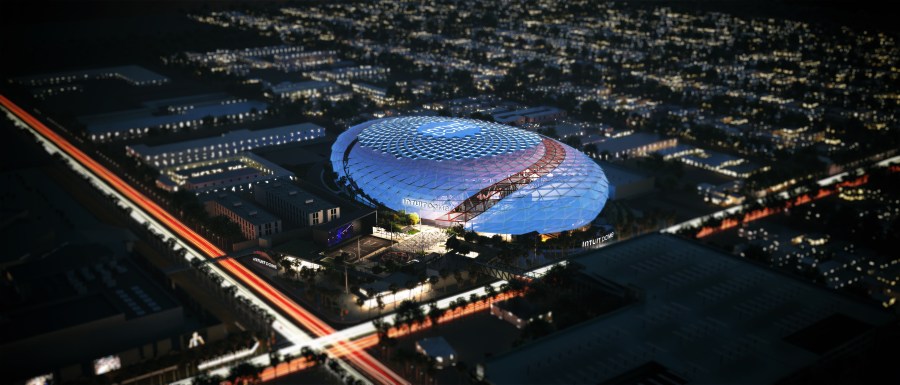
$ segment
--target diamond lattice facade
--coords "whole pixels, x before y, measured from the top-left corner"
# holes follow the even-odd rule
[[[598,215],[606,202],[608,186],[604,173],[595,162],[580,152],[555,140],[515,127],[475,120],[440,117],[400,117],[371,121],[352,127],[339,136],[332,148],[331,162],[339,178],[343,178],[361,201],[416,213],[423,219],[448,226],[459,223],[474,231],[499,234],[550,233],[578,228],[589,223]]]

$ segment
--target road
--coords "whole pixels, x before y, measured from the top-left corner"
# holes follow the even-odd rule
[[[739,204],[713,213],[695,218],[682,222],[661,230],[661,232],[674,234],[683,229],[695,228],[710,219],[721,219],[736,213],[741,213],[751,204]],[[846,178],[852,178],[862,175],[864,171],[863,167],[855,169],[817,180],[816,182],[819,187],[825,187],[833,185],[840,182]],[[873,164],[878,167],[887,167],[894,164],[900,163],[900,156],[895,156]],[[789,194],[792,189],[777,194],[776,197],[784,199],[791,199],[808,192],[806,191],[793,195]],[[756,203],[763,203],[761,199]]]
[[[210,258],[217,258],[227,254],[199,235],[137,190],[23,109],[1,94],[0,103],[6,110],[11,119],[23,124],[35,133],[50,152],[59,153],[69,160],[72,167],[83,174],[97,178],[97,187],[114,194],[134,208],[132,215],[142,222],[155,224],[163,234],[180,241],[180,246],[190,251],[193,257]],[[240,288],[247,288],[243,294],[259,300],[258,296],[278,309],[281,314],[287,315],[287,320],[282,320],[275,328],[289,333],[289,339],[297,343],[305,343],[310,339],[306,335],[291,327],[291,323],[300,326],[318,337],[334,334],[335,330],[261,279],[239,263],[231,259],[223,259],[214,270],[222,274],[226,279]],[[352,365],[365,373],[366,377],[379,383],[392,384],[408,384],[408,382],[362,350],[355,350],[345,341],[336,341],[336,346],[351,349],[345,357]]]

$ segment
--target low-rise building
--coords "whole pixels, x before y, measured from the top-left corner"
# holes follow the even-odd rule
[[[175,166],[185,163],[209,160],[237,155],[242,152],[264,147],[293,143],[314,141],[325,137],[325,129],[320,126],[310,123],[302,123],[252,131],[244,129],[227,132],[219,136],[210,137],[155,146],[140,144],[126,146],[126,154],[139,158],[145,163],[157,168]]]
[[[252,203],[247,201],[232,193],[218,193],[211,197],[212,198],[204,203],[207,212],[212,216],[224,216],[239,226],[245,238],[249,240],[255,240],[261,237],[268,236],[280,233],[282,229],[281,220],[275,216]]]
[[[388,97],[386,88],[385,88],[370,84],[361,82],[355,82],[351,84],[353,92],[360,94],[376,103],[376,104],[381,105],[394,101],[392,97]]]
[[[334,82],[342,85],[349,86],[352,80],[360,79],[371,80],[384,80],[391,70],[389,68],[378,66],[362,65],[364,66],[348,67],[335,69],[314,71],[306,74],[314,80]]]
[[[272,97],[281,99],[294,101],[301,99],[313,99],[322,97],[325,95],[339,91],[340,87],[336,84],[325,81],[314,81],[294,82],[283,82],[269,88],[268,94]]]
[[[678,159],[686,164],[703,169],[712,171],[729,176],[739,178],[747,178],[756,173],[768,170],[770,166],[762,166],[743,158],[728,154],[707,150],[683,156]]]
[[[628,135],[610,138],[599,138],[593,141],[583,141],[584,144],[593,143],[597,148],[598,153],[608,153],[611,159],[615,159],[646,156],[650,153],[676,146],[678,144],[676,138],[666,138],[655,134],[643,133],[632,133]]]
[[[548,322],[552,322],[552,312],[548,310],[539,308],[520,297],[515,297],[510,299],[498,302],[492,302],[490,308],[491,314],[521,329],[537,319],[543,320]]]
[[[90,80],[117,79],[124,81],[129,84],[135,86],[158,85],[164,84],[169,82],[169,78],[137,65],[125,65],[123,66],[108,67],[75,71],[71,71],[51,73],[22,77],[12,79],[13,82],[29,86],[35,86],[58,85]]]
[[[234,98],[223,94],[206,94],[180,98],[157,100],[142,103],[142,108],[79,117],[78,120],[85,126],[89,139],[96,142],[137,138],[145,136],[152,130],[164,130],[173,131],[197,128],[205,124],[216,124],[226,121],[232,122],[256,118],[268,108],[268,103]]]
[[[426,356],[432,359],[434,364],[437,369],[443,369],[443,368],[456,365],[457,359],[456,353],[452,346],[442,337],[434,337],[424,338],[416,342],[415,348],[418,353]]]
[[[631,198],[652,191],[654,187],[654,178],[646,175],[640,174],[608,162],[597,161],[607,178],[608,182],[608,196],[610,200]]]
[[[340,218],[341,213],[340,207],[298,187],[291,183],[285,181],[271,183],[259,184],[255,185],[253,192],[255,200],[282,218],[299,226],[313,226]]]
[[[534,124],[550,122],[558,120],[566,116],[566,111],[555,107],[543,106],[535,107],[497,113],[493,114],[492,118],[498,123],[518,126],[526,124]]]
[[[185,190],[197,193],[228,190],[233,191],[249,189],[253,184],[266,181],[288,180],[294,177],[293,173],[267,160],[252,153],[247,152],[239,155],[183,164],[163,169],[156,182],[157,186],[167,191],[174,192],[180,190]]]

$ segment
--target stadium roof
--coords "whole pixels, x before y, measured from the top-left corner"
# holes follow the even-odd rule
[[[482,121],[456,118],[415,116],[375,120],[352,127],[340,136],[332,147],[331,161],[338,178],[343,178],[359,200],[372,205],[383,205],[394,209],[417,213],[422,219],[440,225],[462,224],[473,230],[487,233],[520,234],[531,232],[548,233],[578,228],[590,223],[601,210],[607,198],[607,181],[600,167],[584,154],[555,140],[513,127]]]
[[[403,119],[393,119],[381,121],[372,125],[358,136],[360,144],[394,156],[398,158],[441,160],[474,158],[506,154],[533,147],[541,141],[540,137],[534,133],[499,124],[461,120],[452,120],[436,117],[412,117]]]

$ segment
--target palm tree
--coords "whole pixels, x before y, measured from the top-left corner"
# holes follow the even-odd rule
[[[437,306],[436,303],[432,303],[429,307],[429,311],[428,311],[427,315],[430,320],[432,325],[436,331],[438,324],[438,322],[441,316],[445,313],[445,309],[442,309]]]
[[[399,288],[395,283],[391,283],[388,288],[391,291],[394,302],[396,302],[396,294],[399,289]]]

